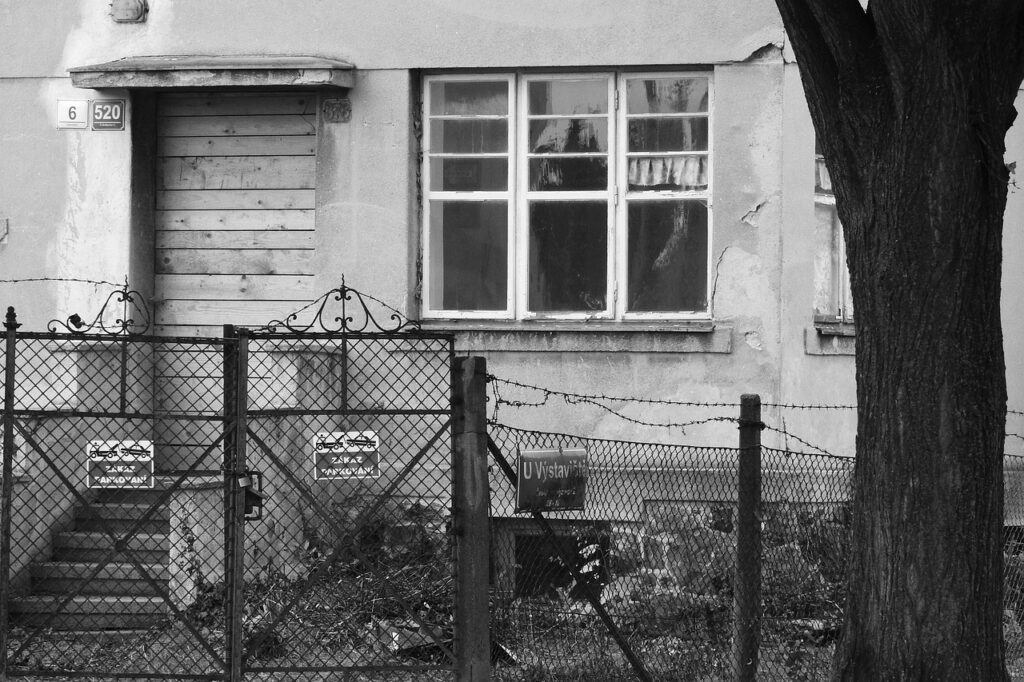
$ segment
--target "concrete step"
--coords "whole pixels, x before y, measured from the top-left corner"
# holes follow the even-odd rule
[[[153,509],[151,504],[125,502],[121,503],[96,503],[88,509],[81,507],[76,510],[75,531],[98,531],[109,530],[116,533],[122,533],[132,528],[145,515],[147,519],[138,531],[144,533],[166,533],[169,529],[169,510],[165,507]]]
[[[34,563],[30,569],[32,594],[62,594],[144,596],[156,596],[158,593],[152,585],[142,577],[134,565],[127,563],[113,563],[103,566],[93,579],[86,580],[95,571],[96,563],[53,562]],[[156,582],[166,590],[168,585],[170,572],[167,565],[150,563],[143,565],[147,573],[154,578]]]
[[[52,614],[56,612],[64,598],[58,595],[32,595],[27,597],[13,598],[9,601],[11,620],[13,624],[29,627],[41,627],[47,625],[55,630],[119,630],[149,628],[166,620],[170,612],[162,598],[139,596],[80,596],[73,599],[67,604],[50,620]]]
[[[106,533],[93,532],[65,531],[55,534],[53,559],[60,562],[83,563],[96,562],[104,559],[114,544]],[[144,563],[167,563],[169,559],[169,542],[168,535],[164,533],[138,533],[128,540],[126,549],[138,561]],[[110,562],[124,563],[126,558],[122,553],[116,553],[110,556]]]

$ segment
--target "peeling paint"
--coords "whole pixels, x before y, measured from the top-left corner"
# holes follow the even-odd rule
[[[764,350],[763,344],[759,333],[755,331],[749,331],[744,334],[744,339],[747,345],[755,350],[760,351]]]
[[[746,58],[740,60],[740,63],[776,62],[782,59],[783,43],[781,40],[766,44],[750,53]]]
[[[741,221],[755,228],[759,227],[759,220],[762,209],[770,202],[767,198],[760,201],[741,218]]]

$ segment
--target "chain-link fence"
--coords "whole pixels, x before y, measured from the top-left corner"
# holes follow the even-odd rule
[[[585,511],[545,512],[550,533],[534,517],[515,512],[515,484],[492,472],[492,636],[500,647],[494,679],[626,680],[645,676],[657,680],[736,680],[732,647],[737,545],[738,448],[713,448],[612,441],[529,431],[492,423],[490,434],[503,456],[513,460],[521,450],[586,448],[589,462]],[[842,621],[849,542],[852,459],[822,454],[808,454],[761,447],[761,579],[760,644],[756,679],[805,682],[830,679],[832,660]],[[1007,478],[1004,635],[1011,672],[1024,653],[1024,526],[1016,515],[1021,491]],[[610,630],[617,630],[644,668],[637,672]],[[587,597],[587,590],[598,599],[614,625],[608,629]],[[1024,457],[1006,457],[1007,472],[1024,469]]]
[[[224,518],[223,439],[230,422],[223,415],[222,365],[226,344],[223,340],[138,337],[130,341],[105,334],[88,338],[25,333],[5,356],[5,367],[13,380],[5,411],[4,493],[5,562],[3,567],[6,671],[11,675],[55,676],[65,674],[169,675],[219,679],[224,669],[225,640],[207,628],[196,608],[196,566],[215,565],[223,592]],[[191,527],[208,528],[206,536],[189,532]],[[213,504],[195,504],[205,496],[212,496]]]
[[[360,679],[451,679],[453,666],[453,580],[455,545],[451,531],[452,337],[411,328],[378,330],[364,314],[357,333],[343,326],[360,319],[342,311],[333,332],[282,326],[256,331],[227,329],[224,339],[152,337],[134,333],[8,333],[5,354],[0,580],[0,677],[224,679],[237,673],[249,679],[321,679],[323,675],[361,675]]]

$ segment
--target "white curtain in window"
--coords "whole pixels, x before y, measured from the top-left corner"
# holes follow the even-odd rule
[[[705,158],[693,156],[667,156],[663,157],[634,157],[630,159],[628,170],[628,181],[631,186],[649,186],[670,185],[680,187],[703,187],[707,185],[707,176]]]

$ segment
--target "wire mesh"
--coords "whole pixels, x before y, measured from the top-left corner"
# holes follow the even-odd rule
[[[7,656],[8,674],[36,677],[131,675],[219,680],[224,670],[224,641],[206,627],[195,604],[203,567],[223,570],[222,435],[225,428],[221,398],[223,341],[189,340],[19,334],[15,365],[15,451],[5,453],[13,468],[11,515]],[[199,503],[205,495],[212,495],[212,504]]]
[[[253,673],[359,670],[393,679],[395,675],[417,673],[417,679],[450,679],[453,662],[453,545],[450,533],[450,466],[451,430],[450,383],[451,344],[448,337],[379,336],[310,337],[254,336],[249,348],[249,441],[246,468],[262,473],[263,519],[246,524],[245,646],[245,669]]]
[[[506,654],[498,660],[492,677],[501,680],[540,679],[635,680],[636,674],[583,593],[592,589],[633,652],[641,659],[651,679],[730,679],[731,585],[735,557],[736,449],[631,443],[534,432],[492,424],[489,434],[510,462],[518,450],[585,447],[589,453],[585,511],[545,512],[557,537],[546,538],[533,520],[515,512],[515,489],[508,479],[491,476],[492,550],[492,639]],[[573,579],[566,561],[571,561],[582,581]]]

